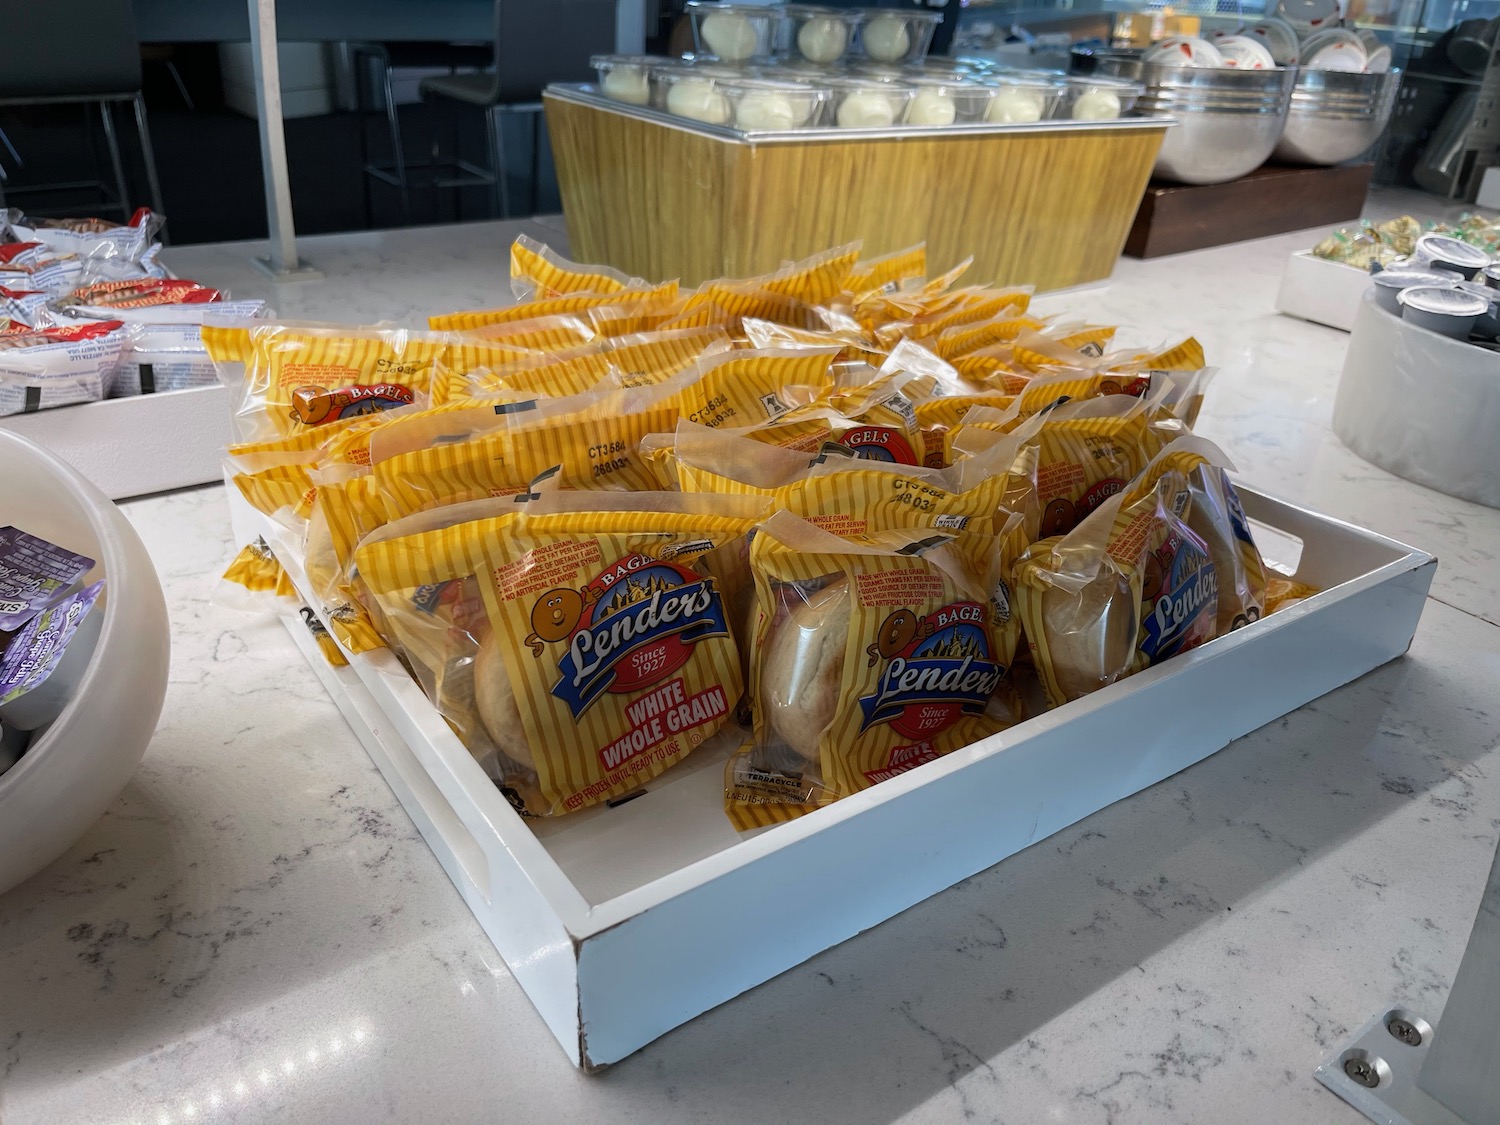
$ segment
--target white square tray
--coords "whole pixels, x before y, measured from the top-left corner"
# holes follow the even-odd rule
[[[590,1070],[615,1062],[693,1017],[1112,803],[1170,776],[1256,728],[1406,652],[1436,567],[1436,557],[1373,533],[1242,488],[1244,507],[1252,519],[1302,542],[1296,576],[1325,592],[1238,632],[788,824],[741,838],[722,814],[722,757],[700,754],[652,783],[639,799],[554,820],[528,823],[517,816],[389,651],[353,658],[347,668],[327,667],[303,622],[290,615],[286,625],[549,1028],[575,1063]],[[302,590],[306,582],[294,553],[230,491],[237,531],[265,534]]]
[[[1369,274],[1354,267],[1316,257],[1309,249],[1290,254],[1276,300],[1276,308],[1279,312],[1332,327],[1346,332],[1351,331],[1361,298],[1370,285]]]
[[[0,427],[16,433],[57,454],[114,500],[218,481],[222,477],[224,450],[230,439],[229,391],[219,385],[206,387],[127,397],[0,417]]]

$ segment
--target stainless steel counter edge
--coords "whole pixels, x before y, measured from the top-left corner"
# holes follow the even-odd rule
[[[693,121],[649,106],[634,106],[607,98],[591,84],[552,84],[545,89],[545,96],[574,104],[581,105],[732,143],[773,144],[993,135],[1042,134],[1089,131],[1129,132],[1161,129],[1178,123],[1173,117],[1128,117],[1098,121],[1052,120],[1018,124],[973,123],[942,126],[900,126],[877,128],[816,127],[785,131],[743,130]]]

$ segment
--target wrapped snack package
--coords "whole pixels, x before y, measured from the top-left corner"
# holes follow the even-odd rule
[[[624,288],[606,292],[573,292],[527,303],[486,310],[469,310],[429,317],[427,326],[434,331],[454,331],[467,332],[520,320],[530,320],[542,317],[587,314],[589,310],[608,306],[637,305],[642,302],[664,312],[678,303],[679,285],[674,281],[659,286],[638,288]]]
[[[1220,577],[1209,546],[1187,523],[1194,496],[1176,457],[1156,461],[1128,489],[1114,495],[1070,533],[1033,543],[1016,567],[1013,584],[1032,657],[1050,704],[1055,707],[1212,639],[1217,635]]]
[[[0,333],[0,416],[103,399],[133,331],[118,319]]]
[[[283,609],[297,601],[298,596],[288,574],[275,557],[264,538],[259,538],[239,551],[214,588],[212,598],[216,604],[244,612],[269,613]]]
[[[557,815],[622,796],[659,775],[721,729],[742,689],[737,649],[718,579],[711,575],[716,551],[735,550],[764,508],[764,502],[658,494],[558,496],[551,509],[528,510],[505,521],[485,520],[361,548],[356,557],[361,575],[425,684],[435,684],[436,702],[474,748],[486,738],[498,753],[495,766],[511,800],[530,815]]]
[[[116,259],[138,263],[153,246],[155,237],[164,221],[148,209],[142,208],[136,211],[128,223],[121,225],[96,218],[29,218],[12,210],[9,222],[10,229],[20,240],[40,242],[59,255],[68,254],[90,259]]]
[[[1320,592],[1316,587],[1278,575],[1273,575],[1267,580],[1264,611],[1267,615],[1298,604],[1303,600]]]
[[[965,533],[936,534],[928,528],[889,532],[858,541],[839,538],[781,511],[761,526],[750,547],[759,613],[752,660],[755,746],[732,757],[726,768],[726,812],[742,830],[787,820],[899,774],[1003,728],[1006,722],[989,714],[990,701],[1008,669],[996,654],[999,646],[991,600],[954,541]]]
[[[0,245],[0,280],[9,288],[20,290],[40,290],[54,295],[73,289],[83,274],[83,263],[75,255],[60,253],[40,242],[26,241]]]

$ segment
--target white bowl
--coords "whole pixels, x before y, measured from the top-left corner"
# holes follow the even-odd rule
[[[50,453],[9,432],[0,430],[0,480],[25,483],[0,493],[0,525],[13,525],[98,561],[87,580],[107,579],[102,628],[94,656],[72,701],[13,767],[0,776],[0,894],[35,874],[74,844],[117,797],[139,764],[156,726],[166,689],[169,652],[169,629],[164,599],[153,564],[127,518],[94,485]]]
[[[1143,62],[1157,65],[1202,68],[1216,68],[1224,66],[1224,60],[1216,46],[1205,39],[1187,36],[1175,36],[1164,39],[1148,50],[1142,57]]]

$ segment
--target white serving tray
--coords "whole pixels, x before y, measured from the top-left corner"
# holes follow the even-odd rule
[[[43,446],[73,466],[111,499],[120,499],[222,480],[224,450],[230,439],[230,407],[227,389],[215,386],[114,399],[0,417],[0,426]]]
[[[1229,742],[1407,651],[1438,561],[1433,556],[1373,533],[1242,488],[1241,496],[1270,556],[1288,560],[1301,544],[1295,575],[1324,592],[1243,630],[797,820],[741,838],[722,815],[722,758],[702,751],[626,804],[539,823],[519,818],[389,651],[352,658],[348,668],[328,668],[302,621],[289,616],[288,628],[569,1058],[590,1071],[618,1061],[673,1028],[1014,853],[1210,755]],[[295,554],[273,524],[252,512],[231,489],[232,514],[242,539],[265,534],[302,590],[307,588]]]
[[[1370,284],[1370,275],[1354,267],[1316,257],[1309,249],[1290,254],[1274,306],[1279,312],[1332,327],[1347,332],[1352,330],[1360,300]]]

